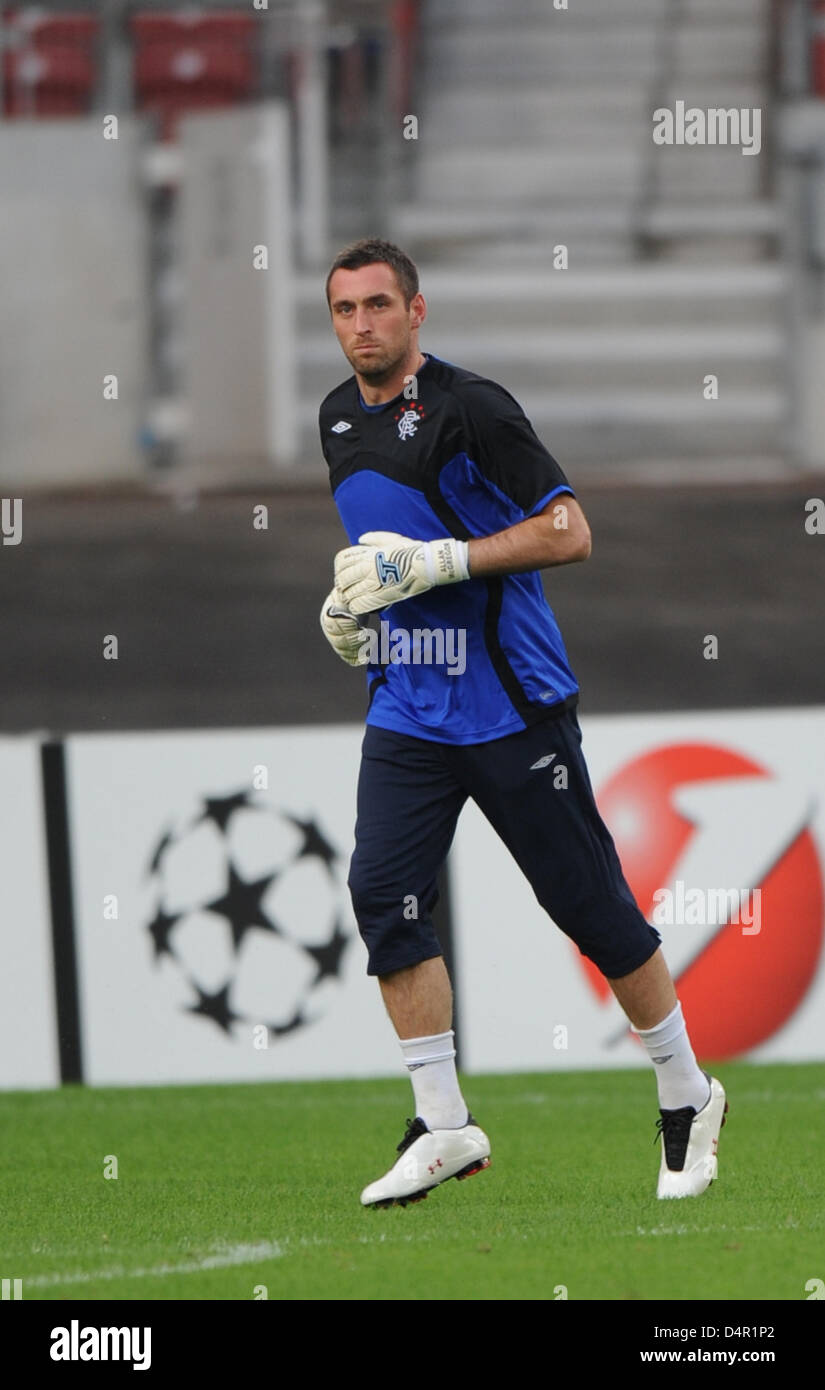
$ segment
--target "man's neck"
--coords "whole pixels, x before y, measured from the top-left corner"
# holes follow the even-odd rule
[[[361,396],[366,405],[372,406],[390,402],[400,394],[408,382],[421,368],[428,359],[417,349],[409,363],[403,365],[389,381],[380,385],[370,385],[356,372],[356,378]]]

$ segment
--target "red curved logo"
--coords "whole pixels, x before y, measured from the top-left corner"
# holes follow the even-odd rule
[[[615,842],[627,880],[643,913],[659,930],[698,1056],[720,1059],[740,1054],[767,1040],[791,1018],[811,985],[823,944],[823,873],[817,846],[809,828],[813,804],[803,787],[791,786],[749,758],[720,746],[695,743],[664,746],[628,762],[601,787],[596,800]],[[702,904],[721,890],[741,890],[742,916],[714,925],[709,910],[703,923]],[[612,995],[608,985],[590,961],[578,956],[593,989],[603,1001]]]

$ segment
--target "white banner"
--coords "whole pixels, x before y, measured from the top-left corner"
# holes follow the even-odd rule
[[[59,1079],[46,846],[42,807],[40,750],[36,738],[0,739],[0,784],[2,788],[0,848],[0,1089],[29,1089],[58,1085]]]
[[[825,1058],[825,956],[823,952],[823,872],[825,849],[825,709],[785,710],[581,718],[584,751],[600,808],[616,843],[626,876],[644,914],[658,927],[698,1057],[706,1059],[799,1060]],[[508,852],[472,804],[462,816],[452,855],[452,896],[456,933],[457,981],[462,1054],[468,1071],[501,1071],[641,1065],[647,1061],[604,981],[544,913]],[[548,795],[565,795],[549,783]]]
[[[355,928],[346,882],[353,832],[362,729],[351,727],[78,736],[66,741],[85,1072],[90,1083],[105,1084],[399,1075],[399,1054],[374,981],[366,976],[366,953]]]

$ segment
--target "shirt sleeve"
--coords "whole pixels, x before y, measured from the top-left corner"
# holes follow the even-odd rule
[[[523,511],[525,518],[540,512],[557,493],[566,492],[576,496],[560,465],[540,441],[520,405],[504,388],[490,381],[479,380],[465,386],[465,398],[469,411],[475,448],[474,461],[488,480]]]

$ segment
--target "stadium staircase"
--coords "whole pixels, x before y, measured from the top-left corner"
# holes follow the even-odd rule
[[[394,208],[389,233],[417,258],[431,314],[421,342],[440,356],[492,376],[516,393],[544,439],[562,461],[672,478],[773,476],[780,469],[787,407],[783,376],[785,279],[779,256],[779,209],[770,181],[771,7],[767,0],[569,0],[569,10],[556,10],[548,0],[430,0],[422,6],[421,46],[412,107],[420,123],[408,196]],[[680,100],[701,108],[761,108],[763,153],[752,157],[733,147],[661,148],[652,141],[652,112]],[[346,372],[313,276],[300,278],[303,425],[306,448],[317,456],[316,401]],[[719,400],[705,400],[702,383],[710,373],[718,377]],[[567,246],[568,269],[553,269],[554,247]]]

